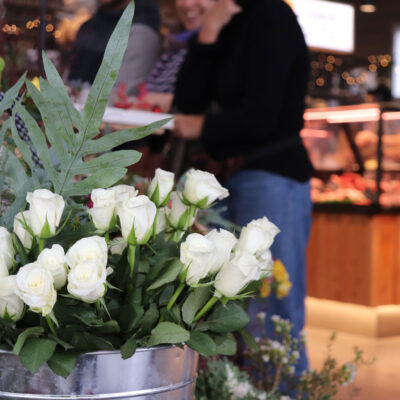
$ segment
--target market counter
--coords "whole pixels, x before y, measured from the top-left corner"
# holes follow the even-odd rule
[[[370,306],[376,306],[392,304],[400,304],[400,214],[396,212],[376,212],[368,207],[343,210],[333,204],[314,208],[313,225],[308,248],[308,296],[325,299]]]

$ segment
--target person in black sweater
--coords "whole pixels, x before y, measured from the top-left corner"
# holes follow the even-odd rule
[[[304,325],[304,300],[306,291],[305,272],[305,253],[311,222],[311,206],[309,180],[313,169],[299,135],[303,125],[304,101],[307,87],[309,63],[308,52],[301,29],[291,8],[281,0],[241,0],[239,4],[231,0],[217,0],[212,10],[206,15],[202,28],[190,45],[187,57],[179,73],[175,93],[175,104],[179,112],[175,117],[175,136],[189,140],[199,139],[219,171],[231,174],[223,181],[231,194],[228,203],[229,218],[242,226],[254,219],[266,216],[281,229],[272,248],[273,256],[282,260],[289,273],[293,286],[289,296],[282,300],[270,297],[268,301],[268,315],[277,314],[290,319],[294,326],[294,334],[298,336]],[[307,368],[307,357],[303,351],[296,372]],[[249,310],[254,315],[265,307],[260,303],[252,302]],[[267,317],[267,331],[272,332],[272,324]]]

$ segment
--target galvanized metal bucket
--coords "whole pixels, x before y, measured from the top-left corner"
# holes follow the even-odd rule
[[[69,377],[65,379],[53,373],[46,363],[35,374],[31,374],[21,363],[18,357],[7,351],[0,351],[0,399],[63,400],[77,399],[82,400],[107,399],[163,400],[187,400],[193,398],[195,382],[197,375],[198,354],[186,346],[182,349],[175,346],[165,346],[146,349],[138,349],[133,357],[124,361],[118,351],[105,351],[89,353],[79,356],[75,368]]]

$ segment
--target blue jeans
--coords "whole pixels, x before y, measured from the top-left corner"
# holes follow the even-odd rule
[[[273,325],[270,317],[275,314],[290,320],[293,324],[293,335],[297,336],[304,326],[305,316],[304,300],[306,293],[306,250],[311,224],[311,217],[312,205],[310,197],[310,183],[303,183],[275,174],[259,170],[244,170],[235,174],[225,181],[224,185],[230,192],[230,197],[226,199],[228,208],[228,218],[242,226],[247,225],[251,220],[266,217],[279,227],[281,231],[276,237],[271,249],[274,259],[280,259],[286,267],[293,285],[288,297],[278,300],[273,294],[268,298],[266,305],[256,300],[250,301],[249,313],[252,318],[251,331],[254,336],[261,336],[254,319],[259,311],[267,311],[266,328],[269,335],[273,330]],[[296,370],[297,374],[308,367],[306,352],[303,350]]]

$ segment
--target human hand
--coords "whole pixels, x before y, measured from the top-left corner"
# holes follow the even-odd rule
[[[218,0],[215,4],[207,13],[204,18],[203,24],[199,34],[198,39],[199,43],[210,44],[216,42],[219,34],[223,27],[229,23],[235,14],[241,13],[242,9],[234,0]]]
[[[174,116],[175,129],[173,130],[174,136],[184,139],[189,140],[193,140],[199,138],[201,134],[204,122],[204,116],[200,115],[186,115],[178,114]]]

